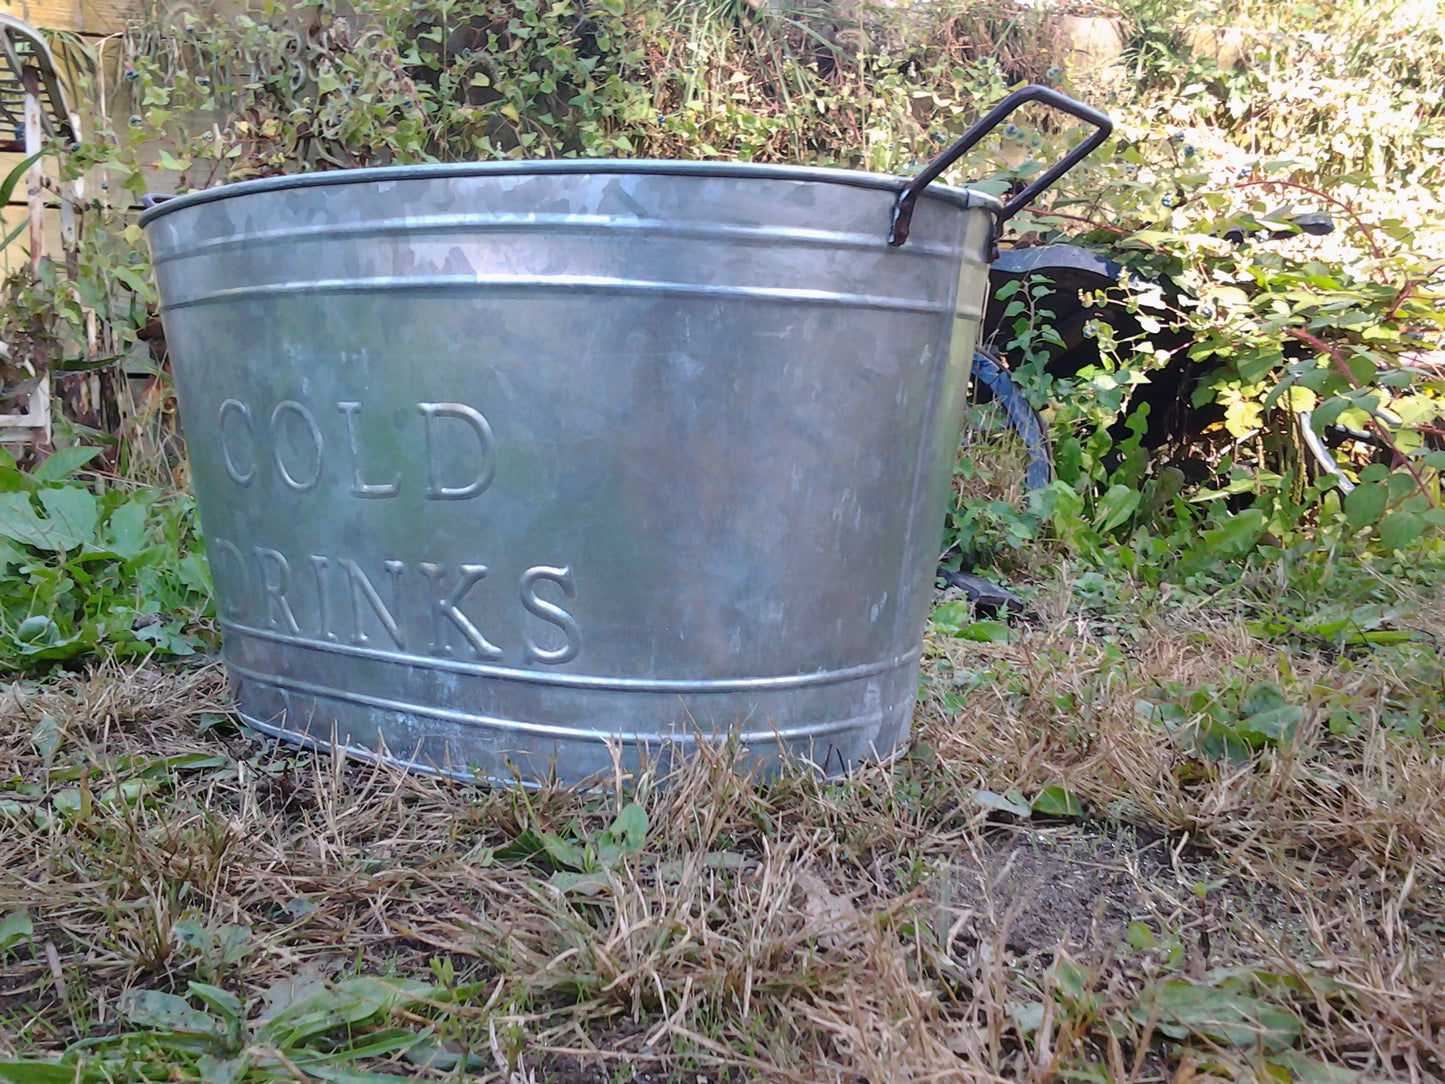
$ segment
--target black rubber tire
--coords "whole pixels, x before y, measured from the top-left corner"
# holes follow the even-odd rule
[[[1045,423],[1013,381],[1007,369],[984,349],[974,353],[972,379],[987,388],[993,400],[1003,407],[1011,427],[1023,441],[1028,454],[1028,464],[1025,471],[1025,487],[1031,491],[1041,489],[1049,484],[1053,475],[1051,446]]]

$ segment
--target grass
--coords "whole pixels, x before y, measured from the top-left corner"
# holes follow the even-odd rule
[[[764,784],[738,777],[724,754],[694,764],[675,779],[615,778],[590,791],[507,792],[451,784],[274,745],[232,725],[219,668],[101,667],[85,675],[11,685],[0,721],[0,1079],[361,1080],[375,1073],[504,1081],[1426,1079],[1445,1071],[1437,1030],[1445,1016],[1445,754],[1440,737],[1442,600],[1428,588],[1396,598],[1389,624],[1414,640],[1355,643],[1258,637],[1261,591],[1212,605],[1109,585],[1060,567],[1008,643],[932,637],[915,743],[902,761],[829,784],[801,770]],[[1248,755],[1208,755],[1210,727],[1264,733],[1248,689],[1278,689],[1287,725]],[[1189,718],[1171,731],[1149,704],[1182,702]],[[59,1077],[34,1066],[69,1051]],[[570,844],[595,856],[583,874]]]

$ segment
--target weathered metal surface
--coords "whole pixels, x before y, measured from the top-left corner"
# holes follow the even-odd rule
[[[611,768],[613,745],[626,765],[734,734],[766,763],[785,752],[810,758],[830,773],[894,752],[907,736],[964,390],[985,288],[993,198],[934,187],[919,198],[907,246],[888,247],[891,207],[902,181],[840,171],[734,165],[627,162],[551,162],[382,169],[248,183],[169,201],[146,215],[229,664],[245,719],[260,730],[469,778],[577,780]]]

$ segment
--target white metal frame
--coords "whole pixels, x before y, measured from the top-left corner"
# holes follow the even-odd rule
[[[27,158],[40,152],[47,137],[78,135],[78,118],[69,111],[49,48],[37,30],[17,19],[0,13],[0,123],[8,122],[13,131],[17,121],[23,124],[23,153]],[[27,409],[24,413],[0,414],[0,440],[12,434],[42,444],[49,444],[51,433],[50,373],[41,371],[36,388],[28,396]],[[27,171],[26,179],[31,270],[36,270],[45,254],[44,219],[44,169],[39,160]],[[62,235],[74,233],[74,200],[79,193],[61,190]],[[17,103],[20,107],[20,117],[15,116]]]

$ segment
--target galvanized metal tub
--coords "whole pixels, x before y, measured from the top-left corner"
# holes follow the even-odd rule
[[[569,161],[389,168],[251,181],[170,200],[145,215],[229,666],[242,716],[257,730],[465,778],[575,781],[622,764],[734,736],[757,757],[806,756],[831,773],[895,751],[907,736],[968,367],[981,310],[999,201],[967,190],[921,190],[908,245],[889,245],[889,218],[904,182],[847,171],[673,162]]]

